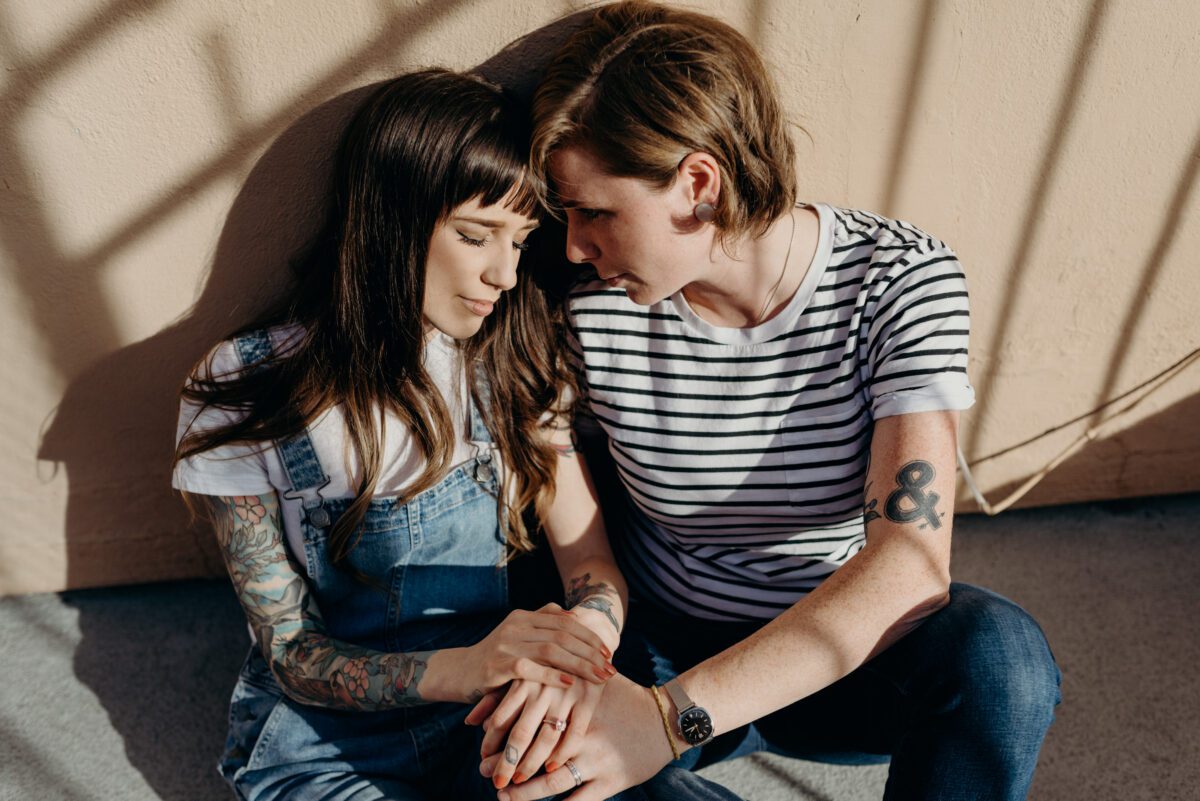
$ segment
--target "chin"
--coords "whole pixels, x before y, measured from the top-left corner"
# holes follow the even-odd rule
[[[663,300],[665,296],[659,296],[653,289],[641,284],[624,287],[628,297],[635,304],[643,306],[650,306]]]
[[[456,340],[464,340],[469,339],[477,334],[482,327],[482,320],[469,320],[465,321],[449,321],[444,324],[433,321],[433,328],[445,335]]]

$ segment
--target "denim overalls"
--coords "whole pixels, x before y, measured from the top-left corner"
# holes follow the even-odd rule
[[[362,524],[362,537],[347,559],[350,567],[370,578],[372,587],[331,563],[328,538],[334,521],[349,507],[350,499],[323,499],[319,491],[328,481],[307,431],[276,444],[292,487],[283,497],[302,500],[303,534],[308,583],[332,638],[390,653],[473,645],[498,625],[508,612],[507,572],[500,565],[506,548],[497,513],[498,486],[490,437],[472,400],[469,405],[470,434],[477,456],[451,471],[441,482],[403,504],[392,498],[374,498]],[[228,740],[219,769],[243,799],[324,799],[495,798],[495,789],[477,773],[480,731],[463,723],[468,705],[437,703],[380,712],[347,712],[302,705],[284,697],[257,647],[252,647],[232,696]],[[270,353],[271,343],[264,332],[236,341],[243,363],[250,364]]]

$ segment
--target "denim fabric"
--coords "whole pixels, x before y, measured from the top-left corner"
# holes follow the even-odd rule
[[[498,516],[498,484],[490,437],[476,406],[470,404],[470,440],[476,447],[473,460],[455,469],[438,484],[402,505],[394,498],[376,498],[370,504],[361,527],[362,537],[346,561],[367,581],[355,580],[346,569],[333,566],[327,538],[333,524],[350,504],[347,499],[324,499],[320,491],[327,480],[307,432],[277,444],[293,485],[288,496],[304,499],[304,545],[309,583],[330,636],[365,647],[392,652],[437,649],[475,644],[494,628],[510,610],[507,570],[500,566],[505,547]],[[482,730],[464,725],[467,705],[439,703],[381,712],[355,713],[301,705],[284,696],[257,648],[251,648],[232,696],[226,750],[219,767],[240,798],[252,801],[328,799],[354,801],[426,799],[495,800],[496,790],[478,771]],[[684,770],[672,769],[613,799],[627,801],[684,798],[706,801],[738,801],[735,795]],[[238,340],[239,351],[247,362],[265,357],[271,350],[264,333]]]
[[[828,763],[865,764],[891,761],[884,799],[1025,799],[1042,742],[1060,698],[1060,674],[1039,625],[1016,604],[986,590],[958,583],[951,585],[951,603],[883,653],[838,682],[748,726],[724,734],[702,748],[689,751],[675,764],[692,769],[760,750]],[[641,684],[662,683],[752,634],[760,625],[709,622],[679,617],[635,603],[616,660],[617,668]]]
[[[508,612],[507,574],[501,564],[505,546],[497,509],[498,479],[493,469],[490,438],[475,405],[470,406],[470,436],[476,447],[476,458],[450,472],[440,483],[403,504],[390,497],[371,501],[361,528],[362,536],[343,567],[333,565],[328,538],[333,524],[349,507],[349,499],[324,499],[319,492],[327,479],[306,432],[277,444],[293,485],[288,497],[303,497],[306,511],[303,535],[309,584],[331,637],[380,651],[430,650],[474,644],[494,628]],[[231,699],[229,732],[220,770],[243,799],[405,799],[430,798],[495,799],[495,789],[477,773],[481,731],[463,724],[467,705],[438,703],[382,712],[354,713],[301,705],[284,696],[257,648],[251,649]],[[242,355],[265,355],[262,334],[238,342]]]

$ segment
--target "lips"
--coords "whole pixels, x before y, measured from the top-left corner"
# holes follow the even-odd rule
[[[467,309],[478,316],[485,317],[494,311],[495,301],[480,299],[467,298],[463,297],[462,300]]]

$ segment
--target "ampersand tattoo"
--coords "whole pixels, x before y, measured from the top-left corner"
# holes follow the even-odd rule
[[[935,470],[929,462],[917,460],[904,465],[897,474],[896,478],[899,488],[888,497],[885,508],[886,517],[896,522],[908,523],[923,517],[933,529],[940,528],[941,522],[935,506],[941,497],[935,492],[925,493],[924,489],[935,479]],[[902,503],[906,498],[912,503],[912,508],[903,508]]]

